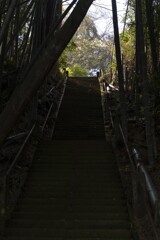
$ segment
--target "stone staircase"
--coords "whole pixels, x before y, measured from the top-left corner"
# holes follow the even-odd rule
[[[99,86],[96,78],[70,78],[68,82],[66,91],[59,114],[54,135],[52,141],[42,141],[39,146],[32,165],[29,175],[16,208],[12,214],[11,219],[7,222],[5,236],[5,240],[60,240],[64,239],[87,240],[129,240],[133,239],[131,229],[126,203],[117,165],[113,154],[111,142],[105,140],[102,115]]]

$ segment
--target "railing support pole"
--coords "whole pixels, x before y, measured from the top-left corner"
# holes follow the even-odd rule
[[[0,194],[0,236],[3,236],[4,232],[5,223],[6,215],[6,177],[4,174],[2,177],[1,175],[1,179],[0,181],[1,185]]]

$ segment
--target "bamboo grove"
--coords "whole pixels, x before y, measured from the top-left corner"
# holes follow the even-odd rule
[[[26,75],[30,70],[34,60],[40,50],[40,45],[41,47],[52,28],[56,26],[61,15],[62,11],[62,2],[60,1],[57,2],[53,1],[37,1],[33,0],[29,1],[20,1],[22,0],[10,1],[6,0],[0,2],[0,22],[1,26],[0,31],[0,42],[1,46],[0,63],[1,61],[0,68],[0,106],[2,112],[16,87],[23,83],[24,79]],[[30,101],[33,109],[32,108],[31,112],[36,111],[35,100],[31,97]],[[9,117],[11,116],[9,113]]]
[[[16,78],[20,77],[23,71],[30,62],[44,40],[55,23],[58,19],[61,12],[62,3],[59,0],[57,4],[55,4],[55,1],[33,1],[35,0],[27,1],[9,1],[1,1],[0,6],[1,11],[0,16],[1,31],[0,32],[1,54],[1,67],[0,72],[1,78],[5,79],[7,77],[2,73],[12,74],[16,73]],[[8,66],[11,71],[5,71]],[[16,81],[18,79],[13,79]]]
[[[129,102],[131,103],[133,115],[136,119],[137,130],[143,121],[143,123],[145,130],[145,136],[144,140],[146,143],[148,154],[148,164],[153,165],[158,157],[157,148],[158,131],[159,107],[160,77],[159,75],[160,71],[160,50],[159,46],[160,42],[160,1],[146,0],[127,1],[127,8],[123,32],[121,35],[122,48],[121,49],[118,29],[117,16],[116,1],[112,0],[112,1],[115,47],[117,67],[118,76],[120,108],[120,113],[121,123],[127,140],[128,134],[127,123],[129,108]],[[127,40],[124,44],[123,40],[128,37],[126,33],[132,37],[132,45],[130,45],[130,49],[124,50],[127,44]],[[127,28],[126,26],[127,17],[129,19]],[[128,52],[131,52],[132,56],[128,57]]]
[[[23,110],[24,106],[30,101],[45,79],[47,75],[48,75],[79,26],[92,2],[92,0],[85,1],[81,0],[78,2],[73,10],[73,7],[77,1],[73,0],[62,15],[62,1],[51,0],[47,1],[20,1],[1,1],[1,31],[0,35],[2,40],[1,49],[1,78],[7,78],[7,83],[8,85],[9,74],[17,75],[14,78],[15,83],[14,83],[9,97],[5,102],[5,107],[1,114],[0,121],[2,124],[1,135],[2,139],[0,140],[1,144],[13,127],[18,117]],[[5,62],[8,63],[8,60],[11,64],[11,71],[5,71]],[[72,11],[67,20],[65,17],[72,7]],[[61,22],[65,18],[65,21]],[[13,76],[12,78],[12,82],[13,84]]]
[[[135,88],[136,102],[137,118],[139,114],[139,108],[140,94],[142,93],[143,98],[143,102],[145,122],[146,134],[146,138],[148,149],[148,159],[150,164],[153,164],[157,156],[157,151],[155,131],[155,125],[153,112],[156,107],[156,103],[158,99],[159,95],[160,85],[159,86],[160,81],[159,76],[160,71],[159,58],[160,48],[159,50],[160,36],[160,28],[159,30],[160,24],[160,4],[156,1],[147,0],[143,2],[141,1],[136,1],[136,9],[135,13],[136,25],[136,63]],[[155,82],[158,85],[155,88]],[[145,26],[147,31],[145,33]],[[146,27],[145,25],[145,20],[146,21]]]

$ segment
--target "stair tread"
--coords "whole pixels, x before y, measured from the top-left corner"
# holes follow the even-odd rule
[[[39,219],[39,221],[34,221],[34,219],[12,219],[9,224],[11,228],[15,227],[34,228],[35,226],[38,227],[42,226],[50,228],[51,227],[61,228],[64,226],[69,228],[74,227],[78,227],[82,229],[85,228],[90,228],[107,229],[105,228],[113,229],[117,229],[119,228],[124,229],[128,229],[130,228],[130,224],[128,221],[122,220],[92,220],[94,219],[88,220],[72,220],[71,222],[61,219],[63,220],[58,220],[48,219],[46,222],[46,219]]]
[[[29,237],[32,236],[32,237],[35,236],[61,237],[104,237],[111,237],[109,236],[116,237],[120,237],[118,236],[125,237],[130,237],[131,235],[130,231],[126,229],[85,229],[73,229],[69,230],[63,229],[43,228],[27,228],[29,229],[23,228],[10,228],[7,234],[7,235],[11,235],[15,234],[18,236],[24,236],[24,235]]]

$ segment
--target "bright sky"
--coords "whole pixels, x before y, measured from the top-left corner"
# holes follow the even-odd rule
[[[112,10],[112,6],[111,1],[113,0],[94,0],[92,5],[89,10],[89,13],[91,16],[92,14],[95,21],[99,34],[106,33],[113,35],[113,29]],[[126,5],[127,0],[117,0],[118,19],[119,23],[119,29],[121,33],[123,29],[123,25],[122,20],[124,17],[126,11],[127,3]],[[68,2],[67,0],[67,4],[71,2],[71,0],[69,0]]]
[[[113,28],[112,15],[112,11],[111,0],[95,0],[89,11],[89,13],[95,17],[96,15],[96,25],[98,29],[99,33],[104,33],[102,32],[106,31],[110,34],[113,34]],[[123,27],[122,19],[124,16],[126,9],[126,0],[118,0],[117,3],[118,16],[119,26],[120,31],[122,31]]]

